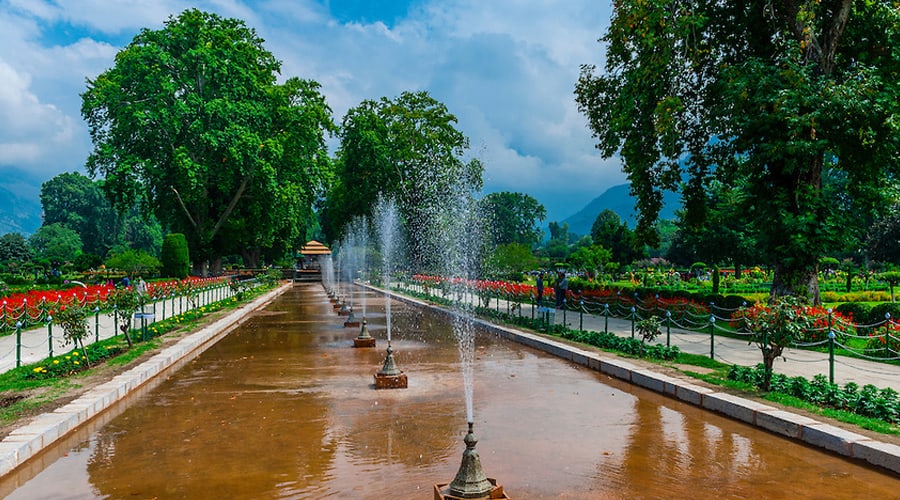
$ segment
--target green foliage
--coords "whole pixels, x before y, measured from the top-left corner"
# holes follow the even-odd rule
[[[567,330],[560,335],[568,339],[606,349],[618,351],[629,355],[661,360],[675,360],[681,352],[677,346],[668,347],[662,344],[645,345],[643,341],[635,338],[621,337],[609,332],[579,331]]]
[[[569,256],[568,260],[572,267],[578,270],[587,271],[591,276],[602,270],[606,264],[610,262],[612,258],[611,252],[602,246],[597,244],[578,248]]]
[[[73,265],[75,270],[79,272],[84,272],[93,269],[97,269],[104,262],[98,255],[89,253],[82,253],[75,258]]]
[[[114,254],[106,260],[105,264],[107,268],[120,270],[131,276],[143,274],[154,274],[160,269],[161,265],[159,260],[143,251],[128,249],[120,253]]]
[[[187,277],[190,270],[190,260],[187,240],[183,234],[179,233],[170,233],[164,237],[161,253],[161,274],[166,277],[172,277],[182,279]]]
[[[811,382],[803,377],[789,377],[776,373],[770,380],[771,391],[786,394],[816,405],[850,411],[863,416],[875,418],[894,424],[900,422],[900,399],[897,392],[890,388],[880,389],[872,385],[866,385],[861,388],[855,383],[849,382],[842,388],[836,384],[829,383],[824,375],[816,375]],[[733,365],[727,374],[729,379],[748,383],[766,390],[767,369],[762,365],[751,367]]]
[[[75,231],[57,223],[41,226],[28,240],[29,245],[36,256],[45,258],[51,262],[54,267],[59,267],[63,262],[74,260],[81,251],[83,246],[81,238]]]
[[[769,305],[758,305],[748,308],[742,308],[741,313],[746,327],[751,333],[751,342],[756,343],[763,355],[765,371],[765,377],[761,386],[765,390],[769,390],[769,382],[771,378],[774,360],[781,355],[784,349],[803,337],[803,333],[814,326],[813,318],[805,313],[804,309],[796,298],[787,296],[775,298]]]
[[[510,281],[521,281],[522,273],[535,269],[538,263],[538,259],[533,254],[529,246],[519,243],[512,243],[503,245],[497,246],[486,260],[485,267],[491,275],[501,279],[506,279]]]
[[[870,219],[884,205],[884,185],[897,177],[900,125],[894,118],[900,110],[899,52],[884,48],[900,45],[900,17],[892,2],[810,2],[795,0],[760,5],[743,2],[686,2],[674,9],[670,2],[624,0],[614,4],[614,15],[602,40],[606,46],[604,71],[585,64],[576,87],[576,102],[587,118],[603,157],[621,156],[640,214],[636,230],[640,241],[656,244],[654,224],[660,210],[663,190],[683,190],[688,225],[699,228],[709,220],[720,226],[707,210],[715,202],[707,197],[712,181],[740,188],[737,213],[746,214],[755,245],[774,270],[774,294],[806,296],[818,303],[816,268],[819,257],[846,248],[854,221]]]
[[[72,303],[58,306],[52,313],[54,323],[59,325],[63,330],[65,340],[74,344],[83,346],[83,339],[89,335],[87,320],[88,313],[83,306],[74,301]],[[85,361],[90,361],[86,358]]]
[[[48,359],[36,366],[31,367],[29,371],[25,372],[25,378],[41,380],[62,378],[70,376],[90,368],[90,363],[84,358],[88,357],[95,363],[118,355],[121,351],[120,347],[100,342],[88,345],[81,352],[74,350],[69,353]]]
[[[0,237],[0,262],[10,262],[23,263],[28,261],[31,257],[31,252],[24,236],[19,233],[6,233]]]
[[[650,316],[647,318],[639,321],[635,323],[635,329],[637,333],[641,337],[642,353],[643,355],[643,349],[644,345],[655,340],[655,338],[661,334],[661,318],[657,316]]]
[[[84,242],[84,252],[105,256],[110,248],[116,243],[118,220],[117,215],[105,197],[101,187],[103,182],[95,182],[80,173],[74,172],[60,174],[42,184],[40,197],[45,225],[57,223],[76,232]]]
[[[637,245],[634,232],[630,230],[625,222],[612,210],[607,209],[600,212],[593,223],[591,230],[591,236],[595,244],[600,245],[610,250],[612,260],[623,264],[627,264],[644,257],[643,247]]]
[[[384,97],[377,101],[367,100],[348,111],[342,122],[340,148],[337,154],[337,173],[334,185],[328,194],[323,213],[322,227],[331,240],[339,239],[348,223],[356,216],[365,215],[369,216],[379,196],[396,201],[410,239],[411,259],[417,263],[439,253],[429,244],[440,240],[441,222],[435,220],[439,208],[462,195],[476,193],[482,186],[482,165],[477,159],[465,163],[462,158],[469,145],[468,139],[456,127],[457,119],[444,105],[425,92],[404,92],[394,100]]]
[[[198,262],[217,261],[218,256],[266,247],[283,249],[291,245],[312,218],[312,204],[322,193],[331,171],[324,135],[333,129],[330,112],[315,83],[290,77],[280,86],[276,81],[280,63],[263,46],[263,40],[242,22],[191,9],[167,20],[162,30],[144,29],[117,55],[115,65],[90,81],[82,97],[82,114],[89,125],[94,148],[86,164],[89,174],[104,176],[104,191],[119,211],[130,209],[139,201],[153,208],[158,220],[164,220],[169,230],[187,235],[192,257]]]
[[[510,192],[489,193],[481,200],[481,204],[483,212],[490,222],[494,244],[499,245],[505,245],[517,243],[530,248],[536,246],[542,238],[543,233],[539,226],[546,216],[546,210],[536,199],[527,194]]]

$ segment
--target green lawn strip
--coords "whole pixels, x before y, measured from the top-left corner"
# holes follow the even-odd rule
[[[765,399],[787,406],[801,409],[839,421],[855,425],[864,429],[883,434],[900,435],[900,426],[890,424],[880,419],[865,417],[859,415],[851,412],[822,407],[806,402],[796,397],[772,391],[762,397]]]

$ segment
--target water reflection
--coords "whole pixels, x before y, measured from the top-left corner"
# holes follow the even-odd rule
[[[43,472],[14,474],[0,482],[0,493],[9,492],[9,498],[430,498],[430,485],[451,480],[459,464],[465,427],[465,409],[455,341],[445,317],[394,304],[394,345],[398,363],[410,376],[408,390],[375,391],[371,385],[386,348],[383,311],[369,305],[369,322],[380,345],[374,349],[351,348],[357,329],[345,328],[318,286],[295,288],[192,362],[89,431],[80,432],[49,453]],[[489,476],[498,478],[515,498],[730,498],[799,496],[837,498],[892,497],[900,484],[896,479],[848,461],[801,446],[485,334],[478,333],[475,366],[475,422],[482,462]]]

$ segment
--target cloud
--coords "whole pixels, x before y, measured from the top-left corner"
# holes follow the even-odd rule
[[[0,43],[5,48],[0,69],[0,112],[8,121],[0,127],[0,143],[5,146],[0,162],[40,169],[51,175],[83,164],[91,145],[80,115],[80,93],[85,90],[85,81],[114,64],[114,54],[142,28],[159,29],[168,17],[192,7],[242,19],[265,39],[266,48],[283,61],[282,78],[296,76],[318,80],[337,120],[363,100],[394,97],[407,90],[427,90],[459,118],[458,127],[471,139],[472,153],[484,161],[486,191],[506,190],[546,194],[546,201],[537,195],[556,219],[569,215],[568,205],[588,201],[624,179],[617,161],[600,159],[583,116],[575,108],[573,91],[581,63],[602,65],[602,47],[597,41],[608,23],[611,4],[580,0],[533,2],[521,0],[414,0],[384,8],[368,5],[354,17],[352,10],[334,11],[328,0],[207,0],[196,2],[161,0],[137,2],[121,0],[7,0],[0,10]]]
[[[31,76],[20,73],[4,61],[0,60],[0,164],[11,165],[28,165],[36,167],[46,151],[70,144],[74,138],[76,126],[73,120],[52,104],[44,103],[30,90]]]

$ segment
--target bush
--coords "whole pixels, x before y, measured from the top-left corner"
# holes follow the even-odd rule
[[[890,318],[894,321],[900,321],[900,303],[891,303],[882,303],[872,307],[867,323],[877,323],[884,322],[886,318],[886,314],[890,314]]]
[[[872,305],[862,302],[846,302],[837,306],[833,311],[840,313],[854,323],[864,324],[870,323],[869,318],[871,317]]]
[[[190,259],[188,246],[186,238],[182,233],[172,233],[165,236],[163,241],[161,253],[162,273],[164,277],[170,277],[182,279],[188,276],[190,268]]]

